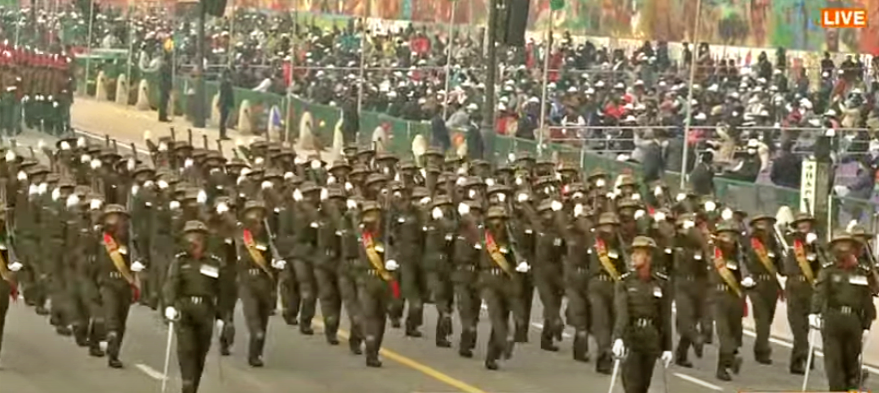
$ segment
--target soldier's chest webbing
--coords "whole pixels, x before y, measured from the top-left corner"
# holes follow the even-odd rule
[[[658,281],[652,278],[645,281],[639,278],[632,278],[625,280],[625,284],[627,296],[627,306],[630,320],[639,319],[649,319],[658,322],[662,303],[665,294],[662,287]]]

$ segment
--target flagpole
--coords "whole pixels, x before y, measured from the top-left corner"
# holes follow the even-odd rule
[[[366,37],[367,29],[366,25],[369,12],[368,7],[370,3],[368,0],[364,8],[364,13],[360,28],[360,55],[359,76],[358,85],[357,106],[358,114],[361,113],[363,104],[363,98],[365,83],[366,44],[367,42]]]
[[[87,38],[87,51],[84,81],[85,79],[85,94],[88,95],[88,86],[90,73],[92,40],[93,27],[94,15],[94,9],[96,0],[91,0],[90,5],[89,18]]]
[[[446,70],[444,92],[445,92],[444,97],[445,103],[443,106],[443,120],[447,119],[448,109],[449,104],[451,73],[452,67],[451,65],[452,57],[454,26],[455,15],[457,10],[458,0],[452,0],[452,6],[448,26],[448,37]]]
[[[697,58],[698,54],[700,19],[702,0],[697,0],[694,25],[693,43],[696,51],[693,57],[691,55],[690,70],[686,108],[686,113],[684,133],[683,153],[680,180],[680,189],[682,190],[686,187],[687,181],[689,147],[689,137],[692,121],[692,107],[695,73],[697,66]]]
[[[128,5],[129,31],[128,38],[129,42],[128,49],[128,59],[126,77],[126,81],[129,92],[131,85],[132,69],[134,42],[135,33],[134,35],[134,25],[132,15],[132,9],[133,5],[132,0],[129,0]],[[128,105],[129,100],[126,98],[126,105]]]
[[[555,12],[551,7],[549,12],[546,48],[544,55],[543,73],[542,80],[542,94],[540,112],[538,138],[537,151],[539,157],[542,157],[544,141],[545,128],[547,105],[547,97],[548,75],[550,62],[550,58],[552,54],[553,38],[553,17]]]
[[[232,12],[229,31],[229,41],[228,43],[227,54],[228,65],[231,69],[234,59],[234,42],[236,11],[236,6],[234,0],[232,0]]]

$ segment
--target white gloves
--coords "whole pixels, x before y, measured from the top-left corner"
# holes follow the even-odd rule
[[[52,192],[51,197],[53,201],[56,201],[60,198],[61,194],[60,192],[60,188],[55,188]]]
[[[624,344],[622,339],[616,339],[613,344],[612,348],[612,352],[613,356],[619,358],[623,357],[625,349]]]
[[[133,185],[132,185],[130,190],[132,196],[136,196],[138,194],[140,187],[139,185],[135,184]]]
[[[812,244],[818,239],[817,235],[814,233],[811,232],[806,235],[806,243],[811,245]]]
[[[605,180],[600,178],[601,179],[597,179],[595,183],[595,186],[599,188],[604,187],[606,184]]]
[[[272,188],[273,185],[271,181],[263,181],[261,184],[261,189],[265,190],[268,189]]]
[[[216,327],[219,332],[222,332],[224,328],[225,324],[223,320],[219,320],[219,318],[216,322]]]
[[[175,210],[180,208],[180,202],[175,200],[174,200],[169,203],[169,207],[171,210]]]
[[[717,206],[715,202],[709,200],[704,203],[704,208],[706,212],[713,212],[716,208]]]
[[[193,166],[194,162],[191,158],[187,158],[184,162],[184,168],[189,168]]]
[[[37,190],[38,190],[38,194],[42,195],[46,193],[48,190],[48,184],[44,182],[39,184]]]
[[[676,198],[675,198],[677,202],[681,202],[685,200],[687,197],[688,196],[684,193],[681,193],[677,194]]]
[[[95,158],[91,160],[90,165],[91,169],[96,169],[101,168],[102,164],[102,162],[98,159]]]
[[[820,315],[816,314],[810,314],[808,317],[810,327],[814,329],[821,329],[821,319]]]
[[[725,208],[721,213],[721,218],[724,220],[730,220],[733,218],[734,214],[732,210],[728,208]]]
[[[664,212],[656,212],[653,217],[655,221],[659,222],[660,221],[665,221],[667,218]]]
[[[531,269],[529,264],[526,262],[520,262],[516,267],[516,271],[520,273],[527,273]]]
[[[280,270],[283,270],[286,266],[286,262],[285,260],[281,260],[275,259],[277,260],[273,260],[271,264],[273,268]]]
[[[468,205],[464,203],[459,203],[458,207],[458,211],[461,216],[465,216],[465,215],[469,214],[470,210],[469,205]]]
[[[389,271],[394,271],[398,269],[399,267],[398,263],[395,260],[391,259],[385,262],[385,269]]]
[[[420,205],[422,206],[426,206],[431,202],[431,198],[429,197],[423,197],[419,202]]]
[[[683,229],[690,229],[694,227],[695,227],[695,222],[691,220],[685,220],[682,225]]]
[[[518,193],[517,200],[520,204],[521,203],[528,201],[529,197],[526,193],[520,193],[519,195]]]
[[[298,202],[303,200],[303,196],[300,190],[299,189],[295,189],[297,190],[294,190],[293,195],[294,200]]]
[[[498,201],[502,203],[505,202],[506,198],[506,194],[502,193],[498,193],[497,195]]]
[[[352,210],[357,208],[357,202],[351,199],[349,199],[346,201],[346,205],[348,209],[352,209]]]
[[[583,215],[584,211],[584,208],[582,204],[576,204],[573,211],[574,213],[574,217],[578,217]]]
[[[131,266],[130,268],[132,272],[136,272],[135,273],[143,271],[145,268],[145,266],[139,261],[135,261]]]
[[[80,200],[77,194],[72,194],[67,198],[66,202],[66,206],[69,208],[76,206],[79,204]]]
[[[165,310],[164,314],[166,319],[171,320],[175,320],[178,318],[179,314],[177,310],[173,307],[167,307]]]
[[[95,198],[90,201],[90,207],[92,210],[96,210],[100,209],[103,203],[100,199]]]
[[[165,180],[159,180],[157,183],[158,187],[161,189],[166,189],[170,186],[169,185]]]
[[[749,288],[753,287],[757,284],[756,283],[752,277],[745,277],[742,281],[742,286]]]
[[[216,211],[218,214],[222,214],[230,210],[227,204],[225,203],[219,203],[216,207]]]
[[[13,272],[16,272],[20,270],[23,266],[21,263],[16,261],[9,265],[8,266],[9,270]]]
[[[346,182],[344,186],[345,190],[349,192],[352,190],[353,190],[353,186],[350,182]]]
[[[197,202],[200,204],[204,204],[206,203],[208,198],[207,193],[203,190],[199,190],[198,194],[197,195]]]
[[[312,160],[310,164],[311,168],[316,170],[317,169],[321,168],[322,164],[320,160],[315,160]]]
[[[16,157],[16,154],[12,150],[8,150],[5,156],[5,158],[6,162],[10,162],[15,161]]]
[[[17,179],[20,181],[26,181],[28,178],[27,174],[23,171],[19,171],[17,175]]]
[[[323,201],[327,200],[329,196],[328,189],[325,188],[321,188],[320,195],[320,200]]]
[[[663,193],[663,188],[660,186],[656,186],[654,189],[654,195],[658,197],[662,195]]]
[[[661,355],[661,359],[663,363],[664,367],[666,367],[667,368],[670,364],[672,360],[672,352],[670,351],[663,351]]]
[[[552,211],[557,212],[561,210],[562,210],[563,206],[561,202],[555,200],[551,202],[551,207]]]
[[[433,219],[438,220],[444,217],[442,210],[438,207],[436,207],[432,210],[431,214]]]
[[[642,209],[638,209],[634,214],[634,218],[635,220],[639,220],[644,217],[644,215],[647,213]]]

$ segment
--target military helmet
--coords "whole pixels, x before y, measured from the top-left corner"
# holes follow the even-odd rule
[[[858,237],[865,238],[871,238],[875,235],[870,232],[863,226],[859,224],[855,224],[853,225],[849,225],[846,231],[852,236],[858,238]]]
[[[620,224],[619,218],[615,213],[611,212],[604,212],[599,216],[598,225],[613,225],[615,226]]]
[[[632,246],[634,248],[642,248],[653,249],[657,247],[656,242],[651,237],[643,236],[636,236],[633,241]]]
[[[811,215],[807,213],[803,212],[798,212],[794,215],[794,219],[791,223],[792,227],[802,222],[809,221],[807,222],[815,223],[815,218]]]
[[[208,228],[203,222],[195,220],[191,220],[186,222],[184,226],[183,233],[190,233],[194,232],[199,233],[208,233]]]
[[[387,181],[386,177],[384,175],[377,173],[371,173],[367,178],[365,183],[366,187],[376,183],[382,183]]]
[[[335,160],[329,168],[330,173],[335,173],[339,171],[342,171],[350,173],[352,170],[352,168],[346,161],[342,160]]]
[[[430,157],[443,158],[444,156],[442,152],[442,151],[435,147],[430,147],[424,152],[424,157]]]
[[[725,232],[731,232],[736,234],[740,234],[741,229],[738,224],[731,220],[724,220],[716,225],[715,230],[715,234],[719,234]]]
[[[304,181],[299,187],[300,192],[303,194],[320,191],[320,188],[312,181]]]
[[[439,195],[435,197],[434,197],[431,202],[431,207],[433,208],[446,206],[450,206],[452,205],[452,201],[451,200],[448,196],[444,195]]]
[[[500,206],[491,206],[488,210],[486,217],[489,219],[507,219],[508,215],[506,211],[507,210]]]
[[[860,243],[856,238],[851,235],[847,233],[843,232],[844,233],[835,234],[829,244],[830,247],[833,247],[843,242],[847,241],[856,244]]]
[[[246,202],[245,203],[244,208],[242,212],[243,213],[245,213],[251,210],[259,210],[263,212],[264,213],[267,209],[265,204],[262,201],[258,200],[250,200]]]
[[[430,191],[426,188],[421,186],[417,186],[412,189],[411,196],[414,199],[419,200],[426,197],[430,197]]]
[[[770,216],[765,214],[758,214],[754,216],[749,220],[749,225],[752,226],[756,225],[758,222],[763,221],[768,221],[771,223],[769,224],[774,224],[776,221],[775,217]]]
[[[125,207],[121,205],[117,204],[109,204],[104,207],[102,214],[102,218],[110,215],[117,214],[122,215],[128,217],[129,213]]]

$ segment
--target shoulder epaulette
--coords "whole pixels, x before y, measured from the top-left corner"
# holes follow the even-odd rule
[[[210,258],[222,263],[224,261],[221,258],[215,255],[211,254],[210,257]]]
[[[620,276],[620,280],[624,280],[631,276],[631,272],[627,272]]]
[[[186,252],[181,252],[177,254],[176,253],[175,258],[179,258],[187,256],[189,254]]]
[[[828,268],[834,266],[834,262],[830,261],[826,262],[827,263],[822,264],[822,268]]]
[[[661,272],[655,272],[651,275],[653,275],[653,277],[661,280],[668,281],[669,279],[669,277],[665,274]]]

